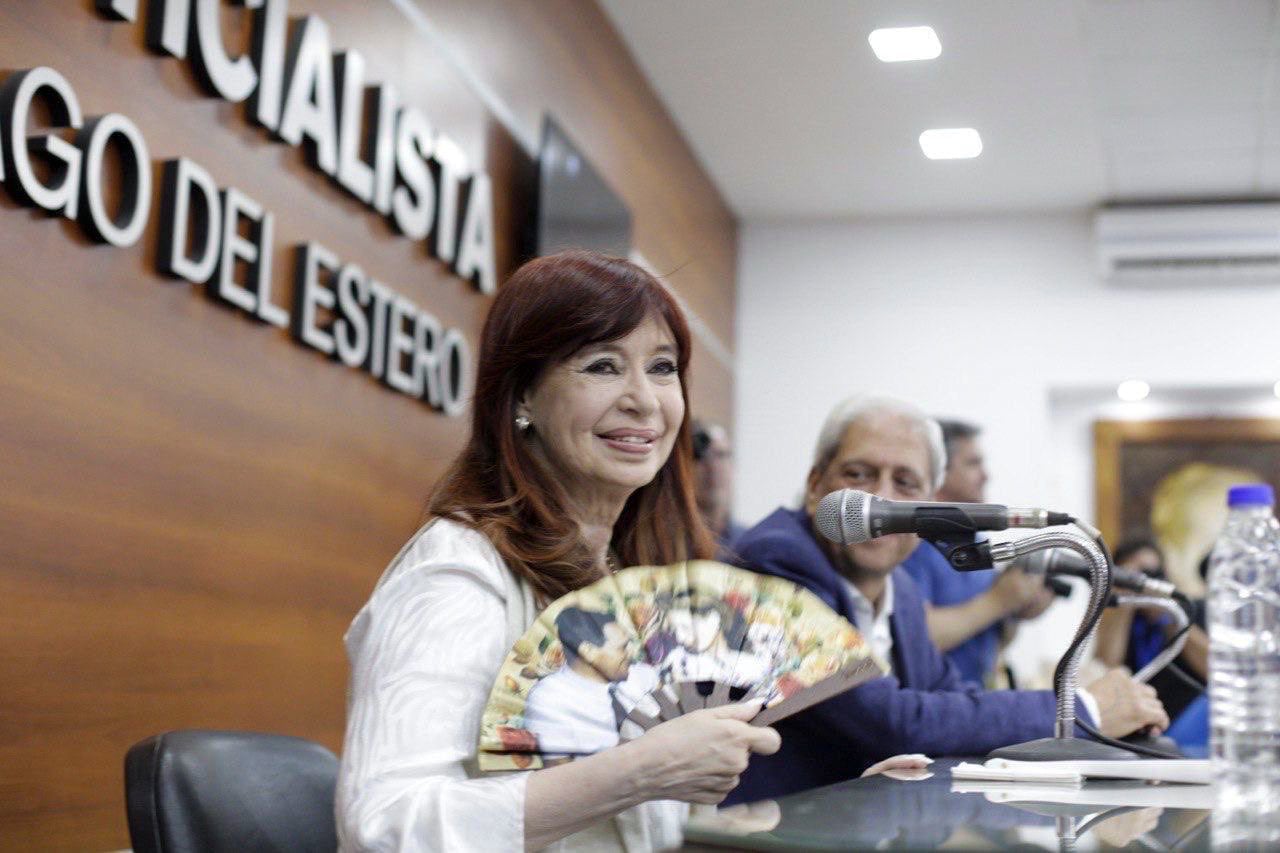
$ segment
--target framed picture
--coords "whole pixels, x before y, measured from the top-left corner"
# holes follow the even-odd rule
[[[1094,424],[1095,481],[1097,523],[1109,545],[1114,548],[1127,536],[1138,534],[1153,535],[1164,552],[1168,577],[1191,596],[1204,594],[1199,565],[1219,535],[1225,516],[1225,495],[1229,486],[1243,482],[1264,482],[1280,487],[1280,419],[1190,419],[1186,420],[1098,421]]]

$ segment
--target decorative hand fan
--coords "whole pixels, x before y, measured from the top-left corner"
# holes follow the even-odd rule
[[[790,582],[709,561],[690,561],[669,566],[629,568],[564,596],[545,609],[513,647],[500,670],[482,717],[478,763],[482,770],[532,769],[598,751],[639,736],[650,727],[694,710],[762,697],[765,705],[752,724],[767,725],[887,671],[854,627],[810,592]]]

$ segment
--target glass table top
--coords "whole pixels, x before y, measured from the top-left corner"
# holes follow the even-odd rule
[[[721,810],[695,808],[686,829],[686,845],[761,850],[914,849],[1097,849],[1193,850],[1208,849],[1213,790],[1211,786],[1163,784],[1094,779],[1077,788],[990,782],[952,781],[950,768],[964,759],[939,759],[925,771],[912,771],[857,779],[772,800]]]

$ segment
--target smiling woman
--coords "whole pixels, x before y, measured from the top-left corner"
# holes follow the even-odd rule
[[[649,483],[666,461],[683,422],[685,407],[677,362],[677,347],[665,321],[649,316],[638,327],[618,341],[590,344],[549,369],[518,406],[532,453],[547,467],[559,472],[569,499],[578,505],[579,519],[596,518],[611,526],[608,508],[633,490]]]
[[[531,261],[518,270],[501,290],[483,329],[470,440],[431,499],[430,514],[470,524],[491,539],[512,568],[547,602],[598,578],[610,547],[623,565],[662,564],[715,553],[692,497],[691,427],[686,416],[691,342],[687,324],[673,298],[656,279],[631,262],[588,252],[567,252]]]
[[[549,602],[599,579],[612,565],[661,564],[711,556],[716,548],[698,513],[692,490],[691,427],[686,413],[690,335],[678,306],[660,283],[633,263],[578,251],[537,259],[520,268],[498,293],[483,330],[470,440],[428,503],[431,518],[389,566],[346,636],[352,671],[345,745],[337,794],[338,827],[343,849],[451,850],[490,849],[667,849],[678,845],[685,808],[680,802],[716,803],[735,787],[751,752],[774,752],[779,743],[776,731],[748,725],[759,704],[699,710],[655,727],[635,740],[616,746],[616,729],[572,732],[588,753],[568,763],[516,775],[479,777],[477,754],[482,709],[505,656]],[[558,730],[566,701],[613,710],[607,682],[568,673],[531,694],[526,723],[535,734]],[[588,648],[617,658],[611,674],[624,676],[628,664],[616,647],[625,640],[602,614],[579,613],[560,630],[578,638],[567,659]]]

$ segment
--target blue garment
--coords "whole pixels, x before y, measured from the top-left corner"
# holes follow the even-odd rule
[[[1165,734],[1176,742],[1186,757],[1206,757],[1208,750],[1208,722],[1209,702],[1207,694],[1203,693],[1193,700],[1172,723]]]
[[[1157,656],[1168,643],[1164,630],[1172,621],[1171,617],[1163,613],[1153,619],[1141,611],[1133,614],[1126,664],[1135,672],[1143,667]]]
[[[738,560],[733,545],[746,529],[731,519],[727,522],[726,530],[717,537],[717,548],[716,559],[721,562],[732,564]]]
[[[870,764],[896,754],[918,752],[938,757],[982,755],[1000,746],[1052,735],[1055,713],[1052,691],[983,691],[964,684],[954,666],[944,659],[929,639],[921,596],[910,576],[900,568],[894,570],[894,608],[890,620],[893,643],[893,674],[873,680],[779,722],[782,748],[772,756],[753,756],[741,782],[725,802],[751,802],[837,782],[859,775]],[[739,538],[735,548],[745,568],[790,580],[811,590],[838,613],[852,622],[854,610],[849,587],[819,546],[806,513],[781,508]],[[1077,714],[1088,720],[1082,705],[1078,702]]]
[[[745,532],[745,528],[740,524],[729,518],[726,524],[726,529],[718,539],[719,545],[723,548],[731,548],[739,537]]]
[[[937,548],[923,541],[900,567],[912,577],[925,600],[935,607],[949,607],[963,604],[989,590],[997,576],[993,569],[960,572],[953,568]],[[994,671],[999,648],[1002,623],[996,622],[944,654],[946,658],[955,665],[962,679],[981,687],[986,685],[988,675]]]
[[[724,532],[716,537],[716,542],[721,549],[721,553],[733,553],[733,545],[746,529],[746,528],[731,518],[724,526]]]

